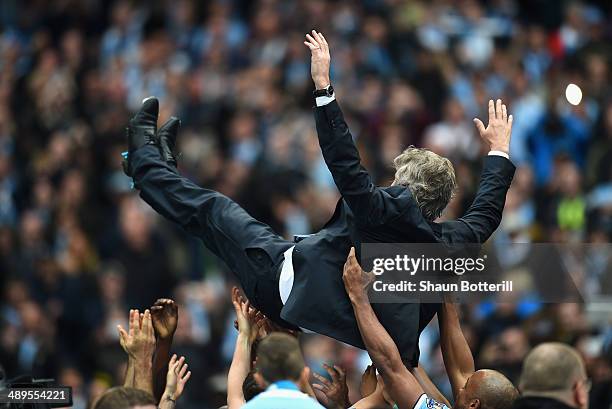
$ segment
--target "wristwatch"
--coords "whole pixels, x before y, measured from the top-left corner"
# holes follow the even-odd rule
[[[326,87],[326,88],[313,91],[313,94],[315,98],[324,96],[327,97],[332,97],[334,94],[334,89],[332,85],[331,84]]]

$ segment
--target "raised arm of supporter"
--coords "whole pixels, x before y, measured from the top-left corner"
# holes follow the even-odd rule
[[[153,388],[152,359],[155,348],[155,337],[151,318],[151,314],[149,310],[145,310],[144,314],[139,314],[138,310],[134,310],[130,314],[130,324],[127,332],[120,326],[118,326],[121,345],[133,362],[133,387],[147,392],[153,394]]]
[[[191,376],[191,371],[188,371],[188,367],[184,357],[179,358],[175,355],[173,355],[169,362],[164,391],[159,404],[159,409],[173,409],[175,406],[184,389],[185,385]]]
[[[344,370],[336,365],[332,366],[326,364],[322,364],[330,377],[331,381],[328,379],[318,374],[313,372],[313,376],[319,383],[312,384],[316,398],[322,405],[329,409],[345,409],[351,405],[348,396],[348,387],[346,381],[346,374]]]
[[[155,397],[159,401],[165,388],[170,357],[170,352],[172,344],[173,336],[176,330],[178,322],[178,306],[172,299],[158,299],[151,308],[151,314],[154,331],[157,342],[153,362],[153,376]]]
[[[128,337],[123,335],[125,332],[122,327],[118,324],[119,337],[121,346],[128,356],[128,360],[124,383],[123,387],[134,387],[134,361],[131,354],[128,353],[127,345]],[[140,327],[139,316],[140,315],[138,310],[131,309],[129,313],[128,328],[129,333],[132,333],[134,328],[137,326]]]
[[[371,275],[363,271],[355,256],[355,248],[351,249],[344,267],[343,276],[345,287],[351,301],[361,335],[371,359],[380,373],[390,396],[397,403],[400,408],[413,408],[420,397],[424,394],[424,390],[415,378],[404,365],[397,347],[388,333],[377,318],[369,302],[366,290],[372,279]]]
[[[236,409],[245,404],[245,400],[242,387],[245,380],[251,368],[251,352],[252,346],[258,336],[259,328],[257,314],[256,310],[250,308],[250,302],[242,299],[238,287],[232,287],[232,303],[237,317],[238,333],[233,357],[228,374],[227,401],[228,409]]]
[[[457,398],[459,390],[464,387],[468,378],[475,372],[475,365],[472,353],[468,344],[462,332],[457,312],[455,307],[452,303],[444,302],[438,314],[441,348],[445,366],[452,388],[455,399]]]

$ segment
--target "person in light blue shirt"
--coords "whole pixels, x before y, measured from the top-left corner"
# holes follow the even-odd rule
[[[264,338],[258,346],[255,366],[256,370],[254,377],[257,383],[267,389],[242,406],[243,409],[320,409],[324,407],[305,392],[312,390],[308,382],[310,370],[306,365],[298,342],[296,338],[285,333],[275,332]]]

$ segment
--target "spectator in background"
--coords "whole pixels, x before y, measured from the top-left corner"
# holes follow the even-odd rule
[[[532,350],[525,359],[520,379],[519,388],[522,396],[515,402],[514,409],[533,409],[537,408],[556,409],[572,408],[577,409],[585,409],[589,407],[589,394],[591,387],[591,381],[587,376],[584,361],[575,349],[567,345],[559,343],[543,343]]]

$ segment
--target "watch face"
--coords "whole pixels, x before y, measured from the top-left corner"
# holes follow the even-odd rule
[[[326,90],[326,94],[329,98],[330,97],[333,95],[334,91],[333,87],[330,85]]]

